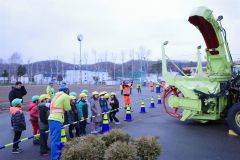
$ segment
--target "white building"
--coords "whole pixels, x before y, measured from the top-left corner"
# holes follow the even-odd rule
[[[24,84],[29,83],[29,77],[26,75],[20,77],[19,76],[18,81],[20,81]]]
[[[94,79],[95,77],[98,78],[98,83],[106,83],[104,82],[110,79],[108,73],[109,72],[96,72],[92,71],[82,70],[82,83],[85,84],[94,84],[97,82]],[[80,81],[80,71],[78,70],[66,70],[64,80],[67,84],[78,84]]]
[[[51,76],[47,76],[43,74],[36,74],[38,75],[34,75],[34,83],[39,84],[48,84],[52,79],[52,77]]]

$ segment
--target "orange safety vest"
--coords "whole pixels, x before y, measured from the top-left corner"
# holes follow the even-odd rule
[[[125,85],[123,88],[123,95],[130,95],[130,86],[129,85]]]
[[[64,111],[63,108],[56,107],[55,104],[54,106],[55,101],[64,93],[57,95],[57,97],[54,97],[51,103],[50,108],[50,112],[51,114],[62,113],[63,115]]]

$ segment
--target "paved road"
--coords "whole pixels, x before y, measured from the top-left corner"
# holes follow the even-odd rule
[[[132,122],[124,122],[124,110],[120,111],[118,115],[121,120],[121,125],[117,126],[111,123],[110,128],[122,128],[134,137],[151,135],[150,136],[160,136],[160,143],[162,147],[162,154],[159,159],[163,160],[224,160],[228,159],[233,160],[240,160],[240,137],[232,137],[227,135],[228,128],[224,121],[216,122],[215,123],[201,124],[193,122],[181,122],[168,116],[160,105],[156,108],[147,108],[147,114],[142,114],[138,113],[140,105],[140,101],[134,107],[134,111],[132,115],[134,119]],[[25,150],[22,154],[16,155],[11,155],[11,147],[0,151],[0,160],[12,160],[16,159],[21,160],[28,160],[32,159],[39,160],[46,160],[50,157],[39,157],[39,147],[32,145],[32,141],[27,141],[19,145]],[[0,120],[0,145],[8,143],[12,141],[13,133],[10,129],[9,117],[9,113],[0,113]],[[134,92],[133,97],[133,101],[138,101],[140,99],[149,97],[156,94],[153,94],[144,89],[145,94],[140,96]],[[29,122],[27,125],[27,131],[24,132],[22,137],[26,137],[31,135],[31,128]],[[149,105],[149,100],[145,102],[147,107]],[[29,114],[26,113],[26,120]]]

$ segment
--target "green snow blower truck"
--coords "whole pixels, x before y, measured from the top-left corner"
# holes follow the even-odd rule
[[[202,72],[202,65],[200,53],[200,45],[198,48],[198,59],[197,74],[190,76],[185,75],[183,71],[172,61],[169,62],[172,62],[182,75],[180,76],[173,76],[168,72],[167,59],[168,58],[165,52],[165,47],[168,43],[167,41],[162,44],[162,73],[168,87],[165,90],[163,97],[163,105],[167,113],[173,117],[180,119],[182,122],[190,119],[204,123],[217,120],[226,119],[230,128],[238,134],[240,134],[240,66],[233,62],[226,37],[226,32],[221,23],[223,16],[219,16],[218,18],[214,18],[213,11],[205,7],[201,6],[193,10],[188,20],[192,24],[200,31],[204,39],[206,46],[206,55],[207,67],[206,72]]]

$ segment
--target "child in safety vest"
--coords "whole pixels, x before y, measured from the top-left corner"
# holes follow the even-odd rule
[[[87,97],[87,94],[83,93],[82,93],[79,95],[80,99],[80,100],[77,105],[78,114],[79,122],[80,120],[79,125],[80,136],[81,135],[85,135],[86,133],[86,128],[87,120],[86,120],[88,117],[88,106],[86,101]]]
[[[50,103],[48,103],[50,96],[46,94],[41,94],[39,98],[40,102],[38,106],[39,118],[40,135],[40,154],[43,155],[48,155],[49,148],[47,144],[48,138],[48,133],[45,132],[49,130],[48,120],[49,114],[49,109]]]
[[[27,108],[30,114],[30,121],[32,125],[33,131],[33,135],[35,135],[39,133],[38,115],[38,109],[39,97],[40,96],[36,95],[32,97],[32,102],[30,102],[27,106]],[[33,144],[39,144],[39,137],[37,136],[36,135],[33,139]]]
[[[19,141],[21,137],[22,131],[26,130],[26,126],[24,114],[22,110],[22,99],[16,98],[11,103],[12,107],[10,107],[10,112],[12,116],[11,119],[13,127],[14,133],[14,135],[13,144],[14,142],[12,151],[13,154],[17,154],[23,152],[23,150],[19,148]],[[14,143],[15,142],[17,142],[18,143]]]

